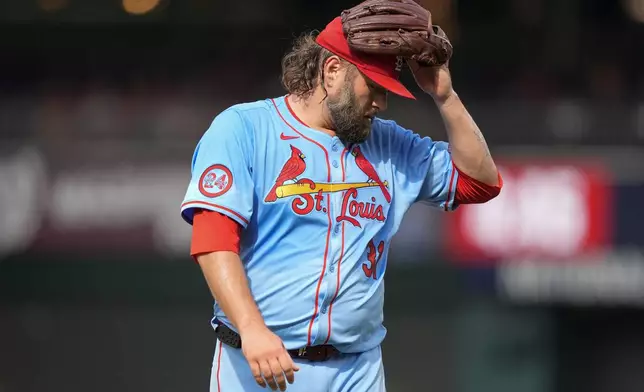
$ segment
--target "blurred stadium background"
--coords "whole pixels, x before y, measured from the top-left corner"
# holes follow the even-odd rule
[[[320,28],[354,1],[255,0],[0,0],[0,392],[207,391],[214,339],[209,323],[212,300],[199,270],[188,255],[190,229],[179,218],[179,205],[187,185],[192,148],[215,114],[232,103],[281,95],[279,60],[295,36],[304,30]],[[389,334],[383,346],[389,391],[502,392],[642,392],[644,377],[644,0],[423,0],[456,44],[452,68],[455,86],[485,134],[507,182],[501,196],[485,206],[463,207],[450,215],[417,205],[410,211],[394,243],[389,264],[385,318]],[[434,139],[445,139],[440,117],[427,97],[414,102],[392,97],[385,116]],[[415,88],[409,72],[402,79]]]

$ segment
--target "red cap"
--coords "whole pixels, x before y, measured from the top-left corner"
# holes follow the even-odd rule
[[[412,93],[398,80],[399,76],[400,70],[396,70],[397,58],[394,56],[381,56],[359,53],[350,49],[346,38],[343,32],[341,18],[336,16],[319,34],[316,39],[317,43],[331,52],[353,64],[364,74],[374,82],[391,92],[410,99],[415,99]]]

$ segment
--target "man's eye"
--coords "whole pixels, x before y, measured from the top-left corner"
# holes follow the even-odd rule
[[[375,85],[371,85],[373,86],[371,88],[373,92],[379,95],[383,95],[386,94],[386,90],[383,87]]]

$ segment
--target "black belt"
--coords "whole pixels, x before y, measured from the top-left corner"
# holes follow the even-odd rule
[[[319,345],[317,346],[309,346],[298,349],[287,350],[291,357],[317,362],[321,361],[325,361],[339,354],[339,351],[331,345]],[[240,349],[242,345],[240,335],[225,325],[220,323],[215,330],[216,337],[223,343],[236,349]]]

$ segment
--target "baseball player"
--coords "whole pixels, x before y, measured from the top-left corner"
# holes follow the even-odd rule
[[[419,201],[449,212],[461,204],[486,202],[499,194],[503,183],[482,135],[453,88],[446,62],[451,55],[451,47],[444,33],[431,24],[427,11],[409,1],[377,0],[388,5],[388,15],[369,14],[376,7],[356,7],[330,22],[319,34],[302,35],[282,61],[284,96],[233,105],[217,115],[198,143],[192,159],[192,173],[180,214],[192,227],[191,254],[201,268],[215,301],[212,323],[217,338],[211,376],[210,392],[281,390],[315,392],[386,391],[380,347],[386,332],[383,322],[384,277],[390,243],[410,205]],[[409,98],[415,97],[397,78],[405,60],[421,89],[432,97],[444,120],[448,142],[422,137],[394,122],[376,116],[386,109],[388,92]],[[368,53],[351,31],[351,22],[364,18],[362,26],[369,25],[371,15],[385,19],[396,12],[396,4],[413,9],[431,33],[417,48],[401,48],[408,52]]]

